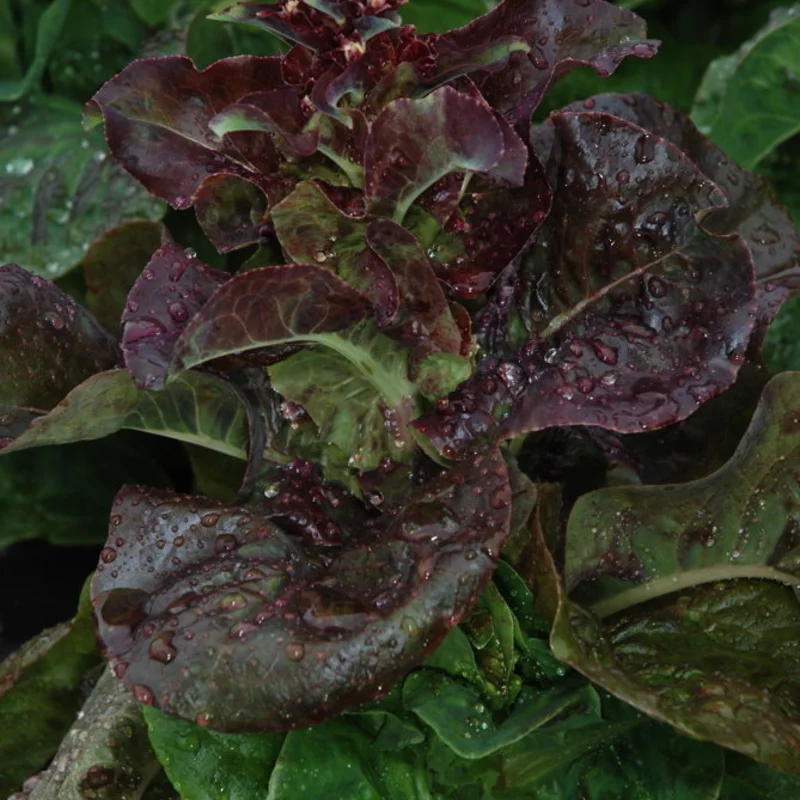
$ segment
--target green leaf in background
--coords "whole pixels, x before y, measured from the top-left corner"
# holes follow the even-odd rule
[[[0,128],[5,133],[0,140],[0,250],[4,259],[50,279],[65,275],[82,260],[91,242],[106,231],[123,222],[136,219],[159,220],[164,214],[164,204],[152,197],[107,156],[102,130],[85,133],[81,126],[81,110],[78,105],[61,98],[40,96],[25,106],[0,107]]]
[[[695,123],[717,143],[731,159],[749,169],[753,168],[781,143],[800,131],[800,106],[796,100],[800,91],[800,4],[774,12],[767,26],[760,31],[735,54],[711,62],[698,92],[692,116]]]
[[[565,559],[565,582],[574,599],[590,606],[594,614],[562,601],[550,641],[557,656],[629,703],[687,733],[730,747],[778,768],[800,772],[800,605],[794,590],[800,581],[800,553],[797,522],[799,510],[796,474],[800,452],[800,373],[784,373],[768,383],[748,432],[730,462],[711,476],[688,484],[604,489],[583,496],[575,505],[568,526]]]
[[[214,376],[197,372],[187,372],[177,377],[162,391],[137,390],[127,369],[99,372],[72,390],[63,401],[5,448],[5,454],[30,448],[96,439],[127,429],[151,433],[205,447],[235,458],[246,459],[248,436],[246,415],[239,397],[229,383]]]
[[[87,287],[85,305],[109,332],[119,336],[121,330],[121,318],[129,291],[147,264],[153,254],[161,245],[165,228],[160,222],[137,220],[113,228],[94,241],[81,262],[84,280]]]
[[[18,59],[17,46],[18,31],[12,13],[10,0],[0,0],[0,85],[21,78],[21,67]]]
[[[399,10],[404,25],[415,25],[419,33],[437,33],[464,26],[477,17],[484,14],[498,3],[493,0],[411,0]]]
[[[76,617],[71,621],[44,631],[0,664],[0,796],[5,797],[20,787],[28,777],[46,766],[70,727],[81,704],[79,687],[86,672],[100,663],[101,659],[95,646],[87,582],[84,587]]]
[[[271,775],[284,739],[284,734],[258,734],[246,735],[224,734],[208,730],[195,724],[165,715],[153,708],[142,707],[149,734],[150,742],[173,785],[185,800],[259,800],[266,797]]]
[[[154,456],[140,450],[140,440],[124,435],[108,441],[80,443],[66,447],[49,447],[21,453],[3,454],[0,458],[0,499],[3,511],[3,522],[0,528],[0,550],[16,542],[34,539],[41,539],[57,545],[100,545],[107,534],[109,508],[121,484],[128,482],[143,482],[167,487],[172,484]]]
[[[44,12],[38,22],[34,57],[23,77],[15,80],[0,79],[0,102],[14,102],[20,99],[38,85],[46,69],[50,55],[70,12],[72,0],[54,0]],[[9,13],[0,13],[0,23],[4,17],[10,17]]]

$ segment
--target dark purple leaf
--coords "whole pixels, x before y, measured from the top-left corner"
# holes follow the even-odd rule
[[[143,389],[160,389],[164,385],[175,345],[190,320],[218,288],[231,277],[226,273],[210,268],[176,244],[168,243],[156,252],[132,288],[122,318],[123,328],[122,345],[126,365],[133,376],[136,386]]]
[[[490,107],[480,100],[446,86],[421,99],[400,99],[388,106],[372,124],[366,145],[365,162],[365,192],[368,206],[373,213],[401,222],[413,202],[436,181],[453,171],[491,173],[504,156],[504,136]]]
[[[381,695],[425,657],[464,616],[491,575],[510,523],[510,492],[505,464],[496,448],[411,491],[400,514],[379,516],[353,503],[343,524],[336,521],[339,492],[310,482],[305,466],[287,468],[289,474],[266,488],[264,500],[250,508],[227,507],[204,498],[129,487],[121,491],[112,510],[109,538],[92,584],[92,598],[102,643],[113,670],[141,702],[218,730],[242,732],[299,728],[324,720],[353,705]],[[298,519],[304,499],[315,522]]]
[[[731,162],[718,147],[699,131],[687,116],[669,105],[642,94],[602,94],[575,105],[575,110],[587,108],[626,119],[672,142],[690,158],[705,176],[720,187],[728,199],[728,206],[710,212],[701,220],[704,227],[716,234],[739,233],[745,239],[752,253],[755,266],[757,310],[759,334],[763,333],[789,295],[800,288],[800,238],[788,211],[779,205],[768,182]]]
[[[628,122],[598,113],[555,114],[546,130],[551,150],[544,159],[555,188],[554,208],[536,244],[527,252],[505,308],[517,307],[505,320],[489,317],[496,341],[506,337],[525,343],[511,359],[487,358],[479,366],[476,377],[417,425],[445,455],[463,454],[477,436],[507,437],[555,426],[585,424],[631,434],[654,429],[682,420],[733,382],[744,358],[754,319],[753,262],[741,237],[708,235],[695,220],[705,210],[726,203],[722,191],[706,179],[677,147]]]
[[[280,159],[270,133],[235,133],[216,137],[208,124],[215,116],[242,98],[253,93],[273,91],[284,86],[280,58],[237,57],[221,60],[199,72],[186,57],[171,57],[135,61],[104,85],[94,96],[88,106],[89,114],[102,113],[110,149],[115,158],[152,193],[166,200],[176,209],[187,208],[195,202],[195,196],[209,176],[232,175],[248,180],[268,196],[281,193],[293,181],[276,177]]]
[[[97,322],[93,316],[50,281],[34,275],[13,264],[0,265],[0,350],[2,366],[0,370],[0,446],[7,444],[23,432],[33,419],[50,411],[75,386],[96,373],[117,366],[120,358],[117,343]]]
[[[252,180],[227,173],[221,173],[207,177],[193,197],[193,201],[198,222],[208,238],[222,254],[258,242],[268,232],[265,226],[268,209],[268,201],[262,190]]]
[[[298,340],[309,341],[327,334],[346,329],[369,317],[370,309],[365,297],[322,267],[303,265],[288,265],[256,269],[233,277],[212,297],[186,327],[174,351],[172,368],[177,372],[220,356],[294,342]]]
[[[650,57],[656,54],[657,43],[643,38],[647,33],[644,22],[632,12],[599,0],[505,0],[493,10],[464,27],[444,34],[431,36],[433,46],[442,58],[514,37],[528,43],[530,52],[512,52],[505,68],[493,74],[489,71],[483,76],[472,75],[489,103],[513,122],[527,121],[551,84],[579,66],[588,65],[604,76],[611,74],[626,57]]]

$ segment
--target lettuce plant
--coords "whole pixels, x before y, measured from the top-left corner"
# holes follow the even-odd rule
[[[178,210],[193,208],[204,234],[220,253],[244,252],[235,273],[213,268],[165,235],[125,297],[118,338],[52,283],[10,264],[0,268],[2,323],[2,442],[5,452],[99,438],[126,428],[169,437],[217,453],[220,472],[242,461],[234,499],[127,485],[117,495],[90,592],[97,633],[111,670],[138,702],[221,733],[303,729],[382,697],[424,662],[462,621],[474,632],[498,585],[516,581],[527,598],[515,615],[543,614],[556,655],[617,696],[682,730],[783,768],[799,771],[798,685],[767,668],[738,672],[720,655],[692,665],[692,642],[707,646],[709,608],[759,597],[783,609],[775,632],[763,631],[767,656],[786,625],[796,632],[797,534],[789,465],[800,406],[800,383],[791,375],[771,384],[747,438],[727,468],[682,487],[640,487],[663,467],[652,439],[669,426],[681,433],[759,360],[761,343],[780,306],[800,285],[797,233],[765,182],[731,161],[678,110],[642,94],[600,94],[530,122],[549,87],[579,65],[608,76],[625,58],[650,58],[658,48],[634,13],[598,0],[507,0],[460,30],[422,36],[399,19],[400,0],[280,0],[276,3],[239,3],[213,17],[271,32],[289,44],[280,57],[228,57],[201,70],[183,55],[136,60],[102,86],[86,107],[86,124],[103,125],[111,156],[149,192]],[[566,521],[575,492],[562,467],[542,462],[566,441],[599,454],[603,474]],[[446,740],[452,727],[433,699],[451,690],[443,673],[422,670],[403,684],[408,706]],[[523,737],[497,731],[490,743],[452,746],[458,756],[475,759]],[[521,696],[508,670],[492,684],[498,711]],[[771,511],[761,516],[746,476],[764,473]],[[728,691],[755,698],[749,711],[705,702]],[[526,754],[517,746],[502,781],[513,792]],[[649,614],[641,603],[685,590],[698,592]],[[686,661],[669,668],[669,637],[685,635]],[[561,482],[562,499],[549,514],[546,486]],[[613,467],[629,486],[602,489]],[[766,720],[755,739],[745,732],[754,718]],[[577,699],[571,697],[542,719],[553,719]],[[787,644],[774,658],[795,658]]]

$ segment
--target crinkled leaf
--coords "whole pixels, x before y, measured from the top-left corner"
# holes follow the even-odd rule
[[[587,495],[576,504],[568,526],[564,578],[575,599],[590,604],[596,616],[563,602],[551,637],[555,654],[633,705],[699,738],[710,739],[779,768],[798,772],[800,688],[796,682],[800,609],[793,588],[798,580],[795,472],[800,428],[798,373],[786,373],[770,381],[746,436],[728,465],[707,478],[684,485],[606,489]]]
[[[583,702],[585,690],[575,690],[574,686],[539,692],[529,687],[523,688],[507,716],[497,721],[482,701],[482,695],[476,689],[440,673],[429,670],[418,670],[404,682],[403,697],[405,706],[416,713],[459,756],[470,759],[480,759],[516,742],[576,704]]]
[[[135,800],[148,796],[145,791],[160,771],[155,755],[148,745],[146,727],[142,718],[141,708],[106,670],[101,676],[75,722],[64,738],[53,760],[45,771],[39,775],[28,800],[60,800],[64,798],[90,798],[94,800]]]
[[[494,74],[489,73],[476,80],[483,94],[492,106],[514,121],[527,122],[549,87],[554,81],[581,65],[591,66],[601,75],[610,75],[625,57],[650,57],[656,54],[657,42],[644,39],[646,32],[645,22],[631,12],[599,0],[504,0],[493,10],[462,28],[433,38],[434,47],[440,52],[464,50],[486,45],[501,38],[511,36],[520,38],[530,46],[530,52],[514,52],[505,68]]]
[[[800,131],[800,116],[796,112],[797,73],[800,68],[800,4],[775,10],[766,27],[760,31],[735,54],[711,63],[699,89],[694,116],[697,122],[730,158],[748,168],[752,168],[786,139]]]
[[[115,334],[121,333],[121,319],[128,293],[150,259],[161,244],[165,229],[161,223],[146,221],[133,221],[113,228],[91,244],[81,263],[83,277],[87,287],[85,305],[106,329]]]
[[[188,372],[175,378],[161,391],[138,390],[127,371],[118,369],[99,373],[77,386],[49,413],[42,417],[5,448],[4,453],[30,448],[103,438],[121,429],[136,430],[159,435],[207,448],[238,459],[247,459],[248,435],[246,415],[239,395],[229,383],[217,377],[197,372]]]
[[[129,487],[121,491],[112,511],[109,539],[92,585],[92,598],[103,646],[113,668],[141,702],[221,731],[264,731],[302,727],[334,715],[348,706],[380,695],[427,654],[464,615],[488,579],[508,530],[510,497],[505,466],[497,449],[460,465],[411,493],[397,516],[372,517],[366,509],[332,502],[330,490],[309,488],[307,477],[295,478],[298,467],[288,467],[283,480],[252,508],[230,507],[202,498]],[[310,530],[302,506],[331,522],[324,531]],[[349,509],[336,524],[337,508]]]
[[[332,443],[351,458],[354,465],[363,470],[374,470],[386,456],[397,461],[407,461],[416,446],[409,424],[419,411],[415,388],[408,380],[408,354],[400,344],[380,333],[372,324],[363,324],[326,339],[327,346],[299,352],[269,368],[271,382],[283,397],[303,406],[319,428],[319,435],[323,441]]]
[[[117,344],[89,313],[76,304],[74,300],[51,282],[31,274],[12,263],[0,267],[0,349],[2,364],[0,371],[0,446],[6,444],[22,432],[33,418],[50,410],[77,384],[95,373],[115,366],[120,359]]]
[[[3,259],[11,260],[32,271],[53,278],[63,276],[81,261],[89,244],[106,231],[121,223],[137,219],[157,220],[163,215],[164,205],[151,197],[108,157],[101,131],[86,133],[81,129],[80,107],[63,98],[42,96],[24,105],[0,107],[0,126],[4,132],[0,147],[0,251]]]
[[[193,723],[165,715],[151,707],[143,707],[143,711],[148,730],[150,742],[173,785],[183,797],[190,797],[194,800],[218,800],[221,793],[231,800],[245,800],[258,797],[266,797],[270,778],[285,737],[277,733],[249,735],[225,734],[203,728]]]
[[[168,242],[154,254],[130,291],[122,318],[123,331],[122,347],[126,365],[139,388],[158,389],[163,387],[175,345],[189,322],[218,288],[230,278],[228,273],[212,269],[178,245]]]
[[[369,318],[369,307],[364,297],[324,268],[305,265],[288,265],[256,269],[237,275],[222,286],[190,321],[174,349],[172,371],[179,372],[221,356],[299,342],[327,344],[335,349],[339,337],[334,334],[340,331],[346,331]]]
[[[415,423],[443,454],[456,456],[467,449],[471,440],[493,433],[498,421],[502,438],[559,425],[589,424],[621,432],[640,432],[680,421],[733,382],[744,358],[753,323],[753,263],[743,239],[707,234],[694,219],[706,209],[725,204],[725,196],[673,145],[628,122],[600,113],[559,113],[537,133],[537,144],[556,189],[553,209],[535,246],[530,249],[518,274],[481,325],[497,347],[523,345],[512,359],[485,358],[470,381],[437,413]]]
[[[30,775],[46,766],[71,724],[81,704],[79,687],[85,673],[101,661],[94,642],[88,591],[84,591],[76,618],[43,632],[0,664],[0,711],[3,721],[0,737],[0,793],[6,796],[18,788]]]
[[[251,93],[275,88],[283,84],[280,59],[242,56],[221,60],[200,72],[189,59],[181,56],[135,61],[101,88],[88,105],[87,113],[92,121],[101,113],[110,150],[119,163],[152,193],[168,201],[174,208],[183,209],[224,189],[224,227],[220,230],[220,221],[208,220],[205,211],[201,217],[210,235],[220,237],[218,244],[222,249],[240,245],[247,229],[252,241],[257,241],[262,222],[259,209],[267,205],[262,196],[281,191],[281,180],[275,176],[279,161],[272,137],[264,133],[230,134],[217,138],[209,126],[210,120],[241,97]],[[257,203],[256,208],[242,210],[236,206],[243,196]],[[230,240],[235,218],[243,228],[238,239]]]
[[[385,219],[371,220],[367,217],[354,217],[341,211],[316,183],[303,182],[272,211],[276,233],[286,253],[297,263],[318,263],[331,270],[360,291],[372,302],[376,320],[385,332],[411,346],[416,362],[433,353],[461,354],[462,336],[435,273],[418,240],[400,226]]]
[[[620,95],[604,94],[575,105],[574,111],[590,103],[593,110],[626,119],[673,143],[687,155],[707,178],[717,184],[727,197],[728,207],[712,210],[702,220],[703,227],[717,234],[738,233],[743,236],[752,254],[755,266],[758,325],[762,331],[767,327],[788,295],[800,289],[800,240],[794,223],[786,209],[779,205],[771,188],[765,180],[740,167],[699,131],[688,117],[670,106],[641,94]]]
[[[450,87],[443,87],[421,99],[400,99],[389,105],[371,125],[365,152],[365,192],[368,205],[373,212],[401,222],[417,197],[442,177],[453,171],[488,173],[500,162],[504,152],[503,135],[490,107],[483,101],[459,92]]]

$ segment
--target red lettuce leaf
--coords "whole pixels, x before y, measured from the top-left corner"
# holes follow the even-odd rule
[[[50,281],[34,275],[13,264],[0,266],[0,379],[0,447],[7,444],[22,433],[34,419],[55,407],[72,388],[96,373],[112,368],[119,363],[120,355],[117,343],[97,322],[93,316]]]
[[[715,144],[698,130],[689,117],[667,104],[642,94],[601,94],[568,108],[576,110],[590,109],[626,119],[670,141],[682,150],[709,180],[714,181],[727,196],[728,206],[710,211],[702,220],[703,227],[716,234],[738,233],[745,238],[755,263],[758,334],[763,334],[785,300],[800,288],[800,237],[788,211],[779,205],[767,181],[732,162]]]
[[[87,108],[89,116],[101,113],[105,122],[106,136],[111,152],[118,162],[153,194],[166,200],[176,209],[188,208],[204,195],[203,184],[212,176],[227,175],[250,181],[249,193],[261,192],[269,198],[279,198],[294,181],[276,176],[281,157],[268,133],[233,133],[217,138],[208,124],[216,115],[247,95],[279,89],[284,83],[280,58],[239,57],[224,59],[199,72],[186,57],[172,56],[135,61],[108,82],[94,95]],[[239,223],[250,229],[250,241],[256,241],[264,219],[252,220],[253,211],[247,208]],[[238,246],[223,238],[220,244],[222,250]],[[203,226],[216,245],[214,226]],[[198,220],[204,225],[206,217],[201,213]]]
[[[553,211],[517,273],[499,289],[503,300],[481,322],[494,342],[509,339],[517,349],[509,358],[489,357],[479,367],[475,377],[417,425],[445,455],[463,455],[477,436],[507,437],[555,426],[585,424],[633,434],[678,422],[733,383],[744,358],[754,319],[753,261],[742,237],[710,235],[694,219],[727,201],[721,190],[704,176],[677,147],[628,122],[600,113],[559,113],[537,135],[537,143],[555,190]]]
[[[137,387],[143,389],[161,389],[164,385],[175,344],[188,323],[216,290],[231,277],[228,273],[212,269],[174,243],[167,243],[155,253],[131,289],[122,318],[123,329],[122,346],[126,365],[134,378]]]
[[[510,524],[510,492],[505,464],[496,448],[411,491],[400,514],[379,516],[353,503],[344,521],[337,520],[338,491],[309,483],[307,464],[290,465],[283,479],[267,487],[262,501],[250,508],[228,507],[203,498],[132,487],[122,489],[113,507],[109,537],[92,584],[92,596],[101,642],[113,669],[141,702],[218,730],[243,732],[300,728],[324,720],[353,705],[381,695],[425,657],[464,616],[491,575]],[[291,517],[306,504],[313,519],[329,517],[327,525]]]
[[[646,29],[644,22],[632,12],[599,0],[505,0],[493,10],[460,29],[429,37],[433,49],[443,58],[452,58],[453,54],[489,45],[511,35],[529,44],[530,51],[511,53],[508,65],[498,72],[472,76],[490,104],[513,122],[528,120],[553,82],[579,66],[591,66],[602,76],[611,74],[626,57],[650,57],[656,54],[657,42],[645,39]]]
[[[467,171],[488,174],[500,163],[505,151],[505,138],[491,108],[479,98],[469,96],[449,87],[443,87],[421,99],[400,99],[388,106],[373,122],[367,139],[365,155],[365,192],[368,208],[374,213],[401,222],[412,204],[424,191],[450,172]]]
[[[365,297],[324,268],[306,265],[288,265],[256,269],[233,277],[218,290],[187,325],[174,349],[171,369],[177,372],[221,356],[295,342],[300,339],[311,341],[320,336],[349,328],[370,317],[370,309]]]

